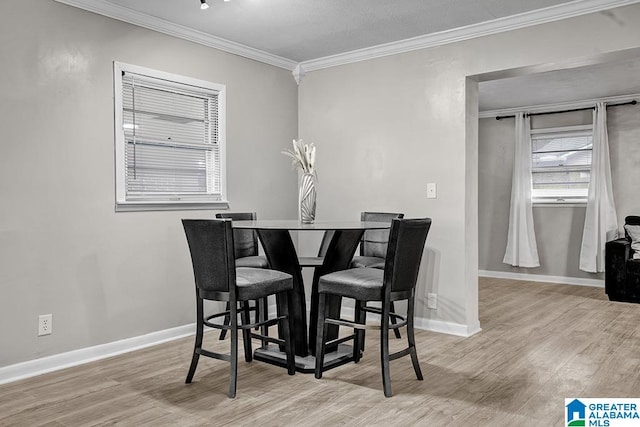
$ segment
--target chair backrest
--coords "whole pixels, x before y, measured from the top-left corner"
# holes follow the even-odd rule
[[[191,255],[196,288],[206,292],[231,292],[235,297],[235,266],[233,233],[231,220],[223,219],[211,219],[207,220],[191,219],[183,219],[182,221]]]
[[[247,229],[233,229],[234,245],[234,253],[236,259],[246,257],[258,255],[258,238],[255,230]],[[235,221],[240,220],[256,220],[257,216],[255,212],[242,212],[238,213],[217,213],[215,218],[222,219],[230,219]]]
[[[426,240],[432,221],[429,217],[419,219],[393,219],[390,232],[388,252],[385,263],[384,280],[385,292],[396,292],[409,291],[416,286],[417,279]]]
[[[382,258],[386,257],[388,241],[389,241],[389,230],[366,230],[363,234],[360,244],[360,255],[365,256]],[[401,213],[371,212],[361,212],[361,221],[386,222],[390,223],[395,218],[403,218],[405,214]]]

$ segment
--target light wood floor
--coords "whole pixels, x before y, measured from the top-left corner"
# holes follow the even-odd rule
[[[288,377],[283,369],[258,362],[239,364],[238,394],[235,400],[227,399],[228,363],[202,357],[192,385],[184,384],[192,347],[192,339],[184,339],[105,360],[5,385],[0,387],[0,426],[170,425],[189,426],[246,425],[275,426],[376,426],[465,426],[562,425],[565,397],[640,397],[640,305],[607,302],[603,289],[494,279],[480,279],[480,313],[482,332],[467,339],[417,330],[417,346],[425,381],[415,380],[409,357],[391,362],[394,397],[387,399],[382,394],[377,339],[372,331],[368,332],[365,356],[359,364],[349,364],[327,372],[321,381],[306,373]]]

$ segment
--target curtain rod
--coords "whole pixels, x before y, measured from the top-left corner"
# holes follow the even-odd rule
[[[542,115],[546,115],[562,113],[579,111],[590,110],[594,109],[596,107],[584,107],[586,108],[581,108],[565,110],[547,112],[531,113],[526,113],[524,117],[528,117]],[[637,105],[636,99],[631,101],[622,103],[605,105],[607,108],[610,107],[628,105]],[[496,120],[500,120],[506,118],[512,118],[516,115],[505,115],[503,116],[496,116]]]

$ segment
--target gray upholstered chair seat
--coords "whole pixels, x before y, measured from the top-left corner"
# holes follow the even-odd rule
[[[347,270],[339,271],[322,276],[319,281],[318,289],[319,293],[327,293],[355,299],[361,301],[382,300],[382,291],[384,270],[372,268],[354,268]]]
[[[350,268],[371,268],[384,269],[385,263],[384,258],[375,257],[371,256],[355,256],[351,262]]]
[[[268,268],[268,262],[266,258],[262,256],[245,256],[247,257],[236,258],[236,267],[244,267],[261,268],[265,269]]]
[[[242,267],[237,267],[236,272],[237,296],[238,301],[244,301],[257,299],[281,292],[287,291],[293,289],[293,283],[291,275],[279,271],[266,269]]]

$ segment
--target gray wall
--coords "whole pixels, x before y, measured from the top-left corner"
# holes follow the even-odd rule
[[[603,279],[603,273],[595,274],[579,270],[579,259],[585,213],[585,206],[538,206],[533,208],[536,236],[541,266],[536,268],[521,268],[502,263],[507,240],[514,147],[514,119],[505,119],[498,121],[493,118],[480,119],[479,145],[479,266],[481,270],[587,279]],[[608,108],[608,126],[614,198],[619,219],[619,226],[622,231],[625,215],[640,214],[640,198],[636,197],[640,177],[640,106],[621,106]],[[532,117],[532,128],[539,128],[588,124],[592,123],[592,111],[576,112]]]
[[[147,30],[48,0],[3,0],[0,4],[0,62],[5,67],[0,82],[0,127],[3,136],[0,160],[0,367],[23,361],[184,325],[194,321],[193,278],[186,243],[179,219],[186,217],[214,217],[214,211],[114,212],[114,160],[113,61],[119,61],[227,85],[228,196],[232,210],[256,210],[261,218],[296,217],[296,177],[287,158],[280,154],[297,135],[297,86],[289,71]],[[53,335],[37,338],[38,314],[53,313]]]
[[[401,210],[408,216],[428,216],[434,218],[423,263],[434,267],[420,277],[416,314],[426,320],[426,326],[451,326],[465,328],[468,334],[478,331],[477,277],[478,269],[478,137],[472,124],[477,116],[477,85],[473,78],[487,73],[546,64],[560,63],[570,58],[583,58],[640,46],[640,4],[612,10],[608,15],[598,13],[451,44],[308,72],[300,83],[300,134],[318,146],[318,168],[324,186],[330,189],[319,203],[319,215],[330,217],[356,217],[359,211],[369,209]],[[436,292],[439,296],[438,310],[426,309],[426,292]],[[437,199],[426,199],[426,184],[432,182],[438,185]],[[328,168],[331,164],[331,174],[322,172]]]
[[[472,333],[478,330],[477,295],[478,243],[478,179],[477,84],[468,76],[640,47],[640,4],[613,10],[615,20],[604,14],[594,14],[438,47],[306,73],[298,92],[290,72],[115,21],[48,0],[5,0],[0,3],[0,58],[5,67],[0,84],[0,126],[3,138],[0,171],[0,366],[161,330],[193,321],[192,276],[179,218],[213,216],[213,212],[114,213],[112,61],[120,61],[226,84],[228,89],[228,168],[229,194],[232,210],[256,210],[262,218],[295,217],[296,178],[281,153],[298,134],[318,146],[318,219],[357,218],[361,210],[401,210],[408,216],[429,216],[434,219],[424,263],[432,267],[420,275],[417,315],[429,320],[460,325]],[[54,335],[36,338],[37,315],[54,313]],[[424,292],[439,292],[439,310],[430,312],[425,306]],[[428,181],[438,183],[438,199],[424,198]]]

